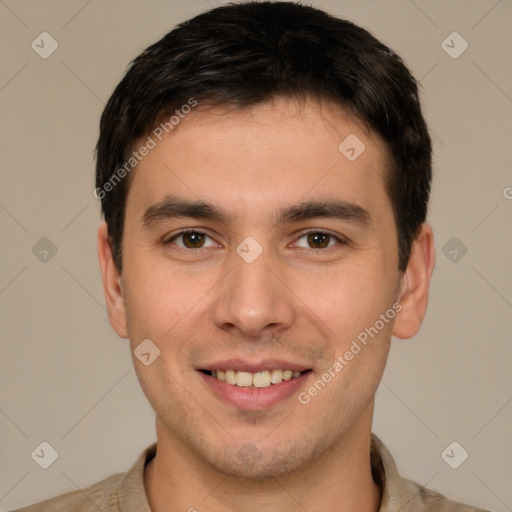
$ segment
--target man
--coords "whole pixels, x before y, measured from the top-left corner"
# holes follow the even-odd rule
[[[148,447],[129,472],[109,478],[90,487],[23,509],[27,511],[270,511],[476,511],[400,477],[391,455],[371,430],[375,394],[386,363],[391,337],[410,338],[418,331],[426,311],[430,278],[434,265],[433,234],[425,220],[431,180],[431,142],[419,105],[416,83],[398,56],[361,28],[313,8],[284,2],[230,5],[204,13],[176,28],[138,57],[113,94],[103,113],[97,151],[96,195],[101,201],[105,222],[99,229],[98,251],[110,321],[118,336],[129,339],[140,385],[156,413],[157,444]]]

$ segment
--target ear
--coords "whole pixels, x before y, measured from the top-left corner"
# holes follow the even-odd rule
[[[399,338],[406,339],[412,337],[418,332],[426,312],[428,301],[430,282],[435,263],[435,257],[434,238],[432,228],[425,222],[421,227],[418,235],[412,246],[410,258],[405,272],[402,276],[398,301],[403,307],[396,317],[392,334]]]
[[[124,300],[123,292],[121,284],[121,275],[114,262],[111,247],[108,236],[108,229],[105,221],[100,226],[98,232],[98,257],[102,275],[103,287],[110,323],[116,333],[123,338],[128,338]]]

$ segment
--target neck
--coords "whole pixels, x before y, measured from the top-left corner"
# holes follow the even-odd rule
[[[346,434],[332,449],[318,457],[305,468],[288,475],[264,480],[243,480],[220,473],[192,454],[184,444],[165,434],[165,430],[157,418],[157,455],[146,467],[144,481],[152,512],[170,512],[174,510],[209,512],[280,512],[292,509],[302,509],[311,512],[327,510],[342,512],[377,512],[380,506],[381,494],[379,487],[372,479],[370,456],[370,444],[371,412],[370,427],[364,430],[360,428]]]

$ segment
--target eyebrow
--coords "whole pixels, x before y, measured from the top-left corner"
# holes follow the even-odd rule
[[[324,201],[311,201],[301,202],[290,206],[281,211],[278,218],[278,223],[295,222],[311,220],[317,218],[331,218],[354,223],[364,227],[371,227],[372,221],[369,211],[357,204],[341,200],[326,200]]]
[[[302,201],[279,210],[277,217],[277,224],[283,224],[289,222],[297,222],[310,220],[318,218],[331,218],[350,222],[365,228],[372,226],[372,219],[369,211],[357,204],[341,200],[315,200],[311,201]],[[142,217],[142,223],[145,228],[159,222],[176,218],[189,218],[209,220],[227,224],[232,223],[232,216],[224,209],[200,200],[195,201],[171,196],[166,196],[159,202],[147,208]]]
[[[183,217],[210,220],[216,221],[227,224],[230,222],[230,215],[224,210],[218,207],[202,201],[193,201],[171,196],[167,196],[158,203],[149,207],[145,212],[142,218],[142,222],[145,227],[158,222]]]

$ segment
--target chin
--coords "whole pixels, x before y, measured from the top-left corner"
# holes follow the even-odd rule
[[[328,450],[328,444],[308,439],[302,439],[298,443],[286,446],[274,446],[268,445],[258,448],[255,444],[248,442],[239,446],[229,446],[221,451],[218,447],[205,453],[203,449],[198,455],[209,464],[212,469],[232,478],[254,482],[262,482],[306,470],[312,462]]]

